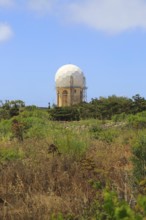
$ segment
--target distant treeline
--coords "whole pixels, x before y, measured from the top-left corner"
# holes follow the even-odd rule
[[[80,104],[69,107],[56,107],[54,104],[50,109],[50,105],[48,108],[48,112],[50,115],[50,119],[54,120],[67,121],[84,119],[93,118],[103,120],[110,119],[114,116],[117,115],[126,114],[135,114],[144,111],[146,111],[146,99],[138,94],[137,94],[131,98],[123,97],[119,97],[115,95],[114,95],[107,97],[102,97],[91,99],[91,101],[87,103],[87,102],[80,103]],[[25,103],[21,100],[17,100],[9,101],[9,100],[4,102],[0,101],[0,120],[4,119],[8,119],[13,117],[19,115],[20,112],[26,110],[26,109],[31,111],[37,108],[38,108],[43,111],[47,109],[46,108],[42,108],[34,106],[35,105],[29,106],[25,106]]]
[[[131,98],[123,97],[119,97],[115,95],[110,96],[106,98],[105,97],[101,97],[93,99],[89,102],[84,102],[78,105],[73,106],[69,107],[55,107],[50,109],[49,112],[53,120],[77,120],[91,118],[96,118],[102,120],[111,119],[113,116],[123,114],[135,114],[146,110],[146,101],[144,97],[142,97],[138,94],[137,94]]]

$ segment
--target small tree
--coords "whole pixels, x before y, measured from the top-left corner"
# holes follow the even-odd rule
[[[5,110],[6,112],[7,110],[10,116],[11,117],[19,115],[20,109],[23,107],[25,107],[25,103],[23,101],[19,100],[11,100],[13,101],[6,100],[5,103],[1,102],[1,108]]]

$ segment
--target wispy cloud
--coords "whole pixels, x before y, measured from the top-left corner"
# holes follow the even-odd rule
[[[146,1],[144,0],[83,0],[85,1],[80,0],[75,3],[71,3],[67,5],[66,6],[68,16],[67,18],[70,22],[79,23],[83,24],[96,29],[102,31],[110,33],[117,33],[125,31],[130,29],[141,28],[146,29]]]
[[[1,43],[8,40],[13,36],[13,32],[12,29],[8,24],[0,23],[0,43]]]
[[[61,21],[65,19],[70,25],[71,23],[78,24],[82,24],[89,27],[94,28],[95,30],[113,34],[118,33],[129,30],[139,28],[146,30],[146,0],[22,0],[21,5],[19,0],[0,0],[0,6],[10,6],[14,4],[18,6],[17,8],[21,7],[23,4],[23,8],[31,10],[38,14],[45,15],[49,13],[55,17],[57,15],[58,19]]]
[[[9,7],[14,5],[14,0],[0,0],[0,7]]]

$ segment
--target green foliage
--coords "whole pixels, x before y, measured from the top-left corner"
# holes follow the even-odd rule
[[[130,114],[135,114],[144,111],[146,111],[146,100],[138,94],[134,95],[132,99],[124,97],[119,97],[115,95],[110,96],[106,98],[107,97],[101,97],[93,99],[88,103],[84,102],[80,104],[74,106],[68,107],[61,107],[59,108],[54,106],[53,108],[49,108],[48,110],[50,115],[53,120],[60,121],[70,121],[84,119],[95,118],[93,119],[108,120],[112,118],[113,118],[114,121],[120,121],[124,119],[125,115]],[[8,100],[4,102],[6,103],[1,102],[1,109],[6,110],[1,112],[0,113],[0,120],[19,115],[22,109],[25,110],[32,111],[37,110],[37,106],[29,106],[25,107],[25,103],[23,101],[19,100],[9,101]]]
[[[26,109],[22,112],[16,117],[12,120],[12,133],[14,138],[15,136],[18,140],[22,140],[25,138],[36,138],[36,137],[41,139],[46,137],[47,136],[48,128],[50,127],[49,120],[49,116],[47,112],[48,111],[41,110],[34,107],[29,110],[30,109]],[[15,122],[17,123],[14,123]]]
[[[145,197],[140,195],[138,198],[138,209],[139,207],[141,211],[146,218],[146,195]]]
[[[91,134],[93,137],[94,138],[96,139],[100,139],[101,137],[102,132],[103,134],[103,128],[99,125],[94,125],[92,126],[91,126],[89,130]]]
[[[96,124],[92,125],[89,129],[90,132],[93,133],[99,133],[103,131],[102,127],[100,126],[102,125],[94,125]]]
[[[111,128],[111,129],[104,128],[103,129],[101,125],[94,125],[92,126],[91,126],[90,130],[89,130],[91,134],[93,137],[93,138],[104,141],[108,143],[112,143],[115,139],[116,138],[118,137],[119,133],[119,131],[115,129]]]
[[[25,108],[21,114],[20,113],[21,118],[27,118],[25,119],[29,118],[33,118],[33,117],[42,119],[47,120],[51,119],[50,118],[50,116],[49,116],[47,111],[45,110],[39,109],[34,106],[29,106]]]
[[[13,101],[6,100],[4,104],[1,100],[1,109],[0,116],[0,120],[5,119],[7,119],[11,117],[19,115],[21,108],[25,107],[25,103],[23,101],[19,100],[11,100]]]
[[[6,140],[10,139],[11,135],[12,135],[11,132],[11,120],[2,120],[0,123],[0,140]]]
[[[51,216],[51,220],[64,220],[64,218],[62,214],[60,212],[58,215],[54,214]]]
[[[0,121],[4,119],[9,119],[10,118],[10,114],[8,110],[1,108],[0,109]]]
[[[139,93],[138,95],[137,93],[136,95],[132,97],[133,101],[132,106],[131,113],[135,114],[139,112],[146,111],[146,99],[145,101],[144,97],[140,97]]]
[[[72,157],[77,157],[79,158],[86,150],[89,146],[90,141],[89,140],[89,135],[84,131],[80,130],[76,131],[77,130],[69,129],[68,127],[63,129],[61,125],[60,126],[56,124],[52,124],[51,129],[50,127],[49,133],[52,138],[53,143],[57,146],[58,146],[60,152],[68,155],[72,155]]]
[[[124,204],[124,205],[118,208],[118,207],[116,208],[115,213],[115,220],[122,220],[120,219],[127,220],[144,220],[143,215],[140,214],[133,211],[128,205],[129,204]]]
[[[32,111],[37,110],[37,106],[33,105],[29,105],[31,106],[27,106],[26,105],[25,110],[30,111]]]
[[[137,94],[130,99],[125,97],[118,97],[114,95],[107,97],[101,97],[93,99],[88,103],[82,103],[76,107],[79,109],[81,119],[93,118],[97,118],[101,120],[108,120],[112,118],[113,118],[114,121],[120,121],[124,119],[125,119],[125,115],[131,114],[135,114],[146,110],[146,101],[144,98]]]
[[[17,181],[18,185],[11,186],[11,179],[8,178],[10,184],[6,186],[10,190],[21,187],[23,196],[28,195],[25,190],[28,189],[34,199],[28,202],[28,209],[30,204],[34,204],[34,210],[36,210],[36,197],[38,197],[38,204],[47,204],[44,210],[49,213],[55,212],[54,210],[49,211],[48,204],[51,198],[60,203],[62,209],[62,201],[69,201],[69,215],[67,211],[58,210],[50,217],[53,220],[93,219],[102,220],[142,220],[146,214],[146,197],[138,196],[137,205],[133,208],[129,207],[128,203],[119,199],[116,193],[108,188],[105,191],[105,186],[112,177],[116,178],[113,182],[112,189],[116,186],[120,188],[124,189],[124,182],[123,178],[125,165],[122,162],[122,153],[125,152],[124,159],[126,156],[126,166],[129,162],[130,167],[132,167],[125,153],[131,153],[129,149],[135,139],[135,143],[132,148],[133,157],[134,177],[138,181],[136,186],[141,194],[145,192],[146,181],[146,146],[145,125],[146,111],[132,115],[127,116],[123,111],[127,104],[127,112],[130,111],[131,100],[123,98],[119,99],[113,96],[106,98],[101,98],[90,103],[82,103],[81,105],[70,108],[55,108],[48,111],[44,109],[39,109],[35,106],[27,107],[19,110],[19,114],[10,118],[8,114],[11,107],[7,102],[5,108],[0,109],[3,115],[0,121],[0,144],[4,147],[0,147],[0,164],[2,169],[3,164],[12,164],[6,161],[14,161],[14,172],[17,167]],[[111,117],[114,122],[119,122],[127,120],[129,127],[116,127],[119,123],[102,120]],[[49,154],[47,149],[50,144],[54,144],[60,153]],[[127,179],[128,196],[130,197],[131,187]],[[45,199],[40,199],[36,192],[45,195]],[[80,118],[89,118],[85,120],[71,121],[69,120],[77,120]],[[19,159],[21,160],[20,173],[19,172]],[[109,152],[114,154],[110,159]],[[8,166],[9,175],[12,173]],[[134,198],[138,195],[134,191]],[[118,142],[121,137],[121,146]],[[23,167],[23,175],[20,174]],[[134,131],[138,128],[138,133]],[[14,179],[13,174],[10,178]],[[21,143],[15,140],[21,140]],[[137,182],[130,177],[134,182]],[[44,178],[42,182],[39,181]]]
[[[27,138],[34,138],[36,137],[42,139],[48,136],[48,130],[50,127],[49,115],[48,114],[46,111],[35,110],[33,111],[25,111],[21,114],[19,118],[20,122],[24,124],[25,125],[24,130],[24,137]]]
[[[118,200],[115,193],[113,192],[111,192],[105,191],[103,195],[104,199],[103,208],[104,211],[105,209],[105,212],[109,219],[114,219],[114,216],[115,212],[114,214],[115,210],[116,205],[117,207]]]
[[[125,201],[119,200],[115,192],[107,190],[104,190],[100,196],[97,194],[98,196],[90,208],[90,212],[88,209],[88,214],[90,214],[90,219],[87,214],[85,217],[86,219],[105,220],[143,220],[143,218],[145,215],[146,202],[146,197],[139,197],[138,201],[139,207],[142,211],[142,213],[137,213],[137,211],[132,210],[129,206]],[[102,201],[101,199],[102,196]]]
[[[146,110],[145,112],[139,113],[135,115],[129,115],[127,119],[128,123],[128,126],[137,130],[139,129],[146,128]]]
[[[137,139],[135,144],[133,145],[132,150],[133,155],[132,160],[134,167],[134,174],[135,178],[137,178],[139,180],[146,178],[146,135],[140,135]]]
[[[74,107],[56,107],[52,109],[50,109],[48,110],[50,115],[53,120],[58,121],[72,121],[77,120],[77,122],[80,118],[78,109]]]
[[[118,97],[114,95],[112,96],[107,97],[109,98],[101,97],[98,99],[92,99],[91,103],[94,107],[94,108],[98,110],[99,113],[98,114],[100,119],[111,119],[113,115],[124,113],[128,113],[127,114],[131,111],[132,101],[132,100],[125,97]]]
[[[124,113],[114,115],[113,117],[112,115],[112,121],[117,122],[122,122],[126,120],[127,116],[125,112],[122,112]]]
[[[93,188],[97,190],[98,190],[103,188],[102,183],[103,182],[92,180],[94,179],[89,179],[88,182],[92,187]]]
[[[112,129],[108,130],[104,130],[99,137],[99,139],[108,143],[112,143],[115,139],[116,137],[117,139],[119,131]]]
[[[15,118],[15,119],[12,120],[12,127],[11,128],[13,137],[18,139],[19,141],[23,141],[23,136],[25,128],[25,124],[21,122]]]
[[[0,148],[0,161],[4,161],[9,160],[7,161],[13,160],[22,159],[24,158],[24,154],[22,150],[14,148],[15,149],[11,148]]]

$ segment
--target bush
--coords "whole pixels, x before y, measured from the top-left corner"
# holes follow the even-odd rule
[[[19,141],[23,141],[23,137],[25,128],[25,124],[20,121],[17,119],[13,119],[12,121],[12,125],[11,129],[13,137],[18,139]]]
[[[9,119],[10,118],[10,114],[8,110],[4,109],[1,108],[0,111],[0,121],[4,119]]]
[[[77,120],[77,122],[80,118],[80,115],[78,109],[75,107],[56,107],[52,109],[50,109],[48,110],[50,115],[53,120],[58,121],[73,121]]]
[[[119,131],[112,129],[108,130],[110,129],[104,129],[100,126],[98,125],[96,126],[92,126],[90,129],[90,131],[93,137],[94,138],[99,140],[104,141],[108,143],[112,143],[114,140],[114,139],[118,137],[119,133]]]
[[[143,113],[139,113],[135,115],[130,115],[127,120],[128,120],[128,124],[131,128],[138,129],[136,130],[146,128],[146,118],[145,114],[146,114],[144,111]]]
[[[134,167],[134,175],[136,178],[136,179],[140,180],[146,178],[146,135],[140,135],[137,140],[133,147],[132,146],[132,151],[133,155],[132,160]]]
[[[122,114],[117,114],[112,117],[112,120],[115,122],[120,122],[125,121],[125,120],[127,116],[125,113],[120,113]]]

